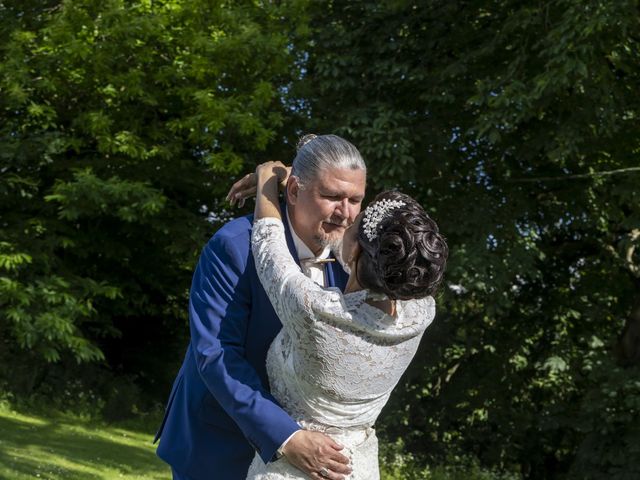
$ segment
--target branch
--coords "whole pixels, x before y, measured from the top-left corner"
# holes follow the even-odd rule
[[[633,229],[629,234],[630,241],[626,251],[625,259],[627,267],[629,270],[636,278],[640,278],[640,266],[635,264],[633,260],[633,257],[636,246],[634,242],[636,242],[640,237],[640,229]]]
[[[630,167],[614,170],[578,174],[566,175],[554,177],[543,177],[521,178],[508,179],[507,182],[512,183],[527,183],[536,182],[557,181],[561,181],[577,179],[586,179],[596,177],[612,176],[618,174],[627,173],[640,172],[640,167]]]
[[[635,301],[630,313],[625,322],[625,324],[617,343],[614,347],[614,353],[619,363],[623,366],[631,366],[640,363],[640,299],[637,295]]]
[[[618,247],[624,249],[624,257],[610,244],[605,245],[605,250],[613,256],[615,260],[622,263],[633,277],[640,279],[640,265],[636,264],[633,258],[636,248],[636,243],[639,238],[640,240],[640,229],[633,229],[625,235],[628,238],[622,240],[618,243]]]

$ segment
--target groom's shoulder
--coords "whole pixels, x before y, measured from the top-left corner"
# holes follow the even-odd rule
[[[242,247],[246,245],[247,250],[248,249],[250,240],[253,221],[253,214],[233,219],[229,221],[219,228],[215,234],[210,238],[210,243],[228,245],[232,244],[236,247]]]
[[[214,235],[214,237],[219,236],[219,237],[230,238],[245,235],[250,238],[254,214],[244,216],[233,219],[225,223]]]

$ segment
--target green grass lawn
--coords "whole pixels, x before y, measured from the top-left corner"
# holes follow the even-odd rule
[[[124,428],[90,421],[58,413],[45,416],[22,412],[15,412],[5,405],[0,404],[0,478],[10,480],[32,479],[36,478],[62,480],[99,479],[152,480],[171,480],[170,468],[155,456],[155,448],[152,444],[153,433],[134,428]]]
[[[53,412],[42,414],[24,411],[17,412],[0,401],[0,480],[48,479],[53,480],[115,479],[136,480],[171,480],[170,468],[155,456],[155,448],[152,444],[153,430],[160,419],[140,419],[115,426],[100,422],[91,421],[72,415]],[[513,478],[484,473],[476,468],[458,470],[450,472],[445,469],[436,469],[431,473],[409,466],[390,465],[381,460],[381,480],[489,480]]]

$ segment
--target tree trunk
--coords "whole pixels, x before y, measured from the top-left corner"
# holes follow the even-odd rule
[[[622,365],[629,366],[640,363],[640,294],[638,294],[630,313],[626,321],[623,329],[614,348],[614,353],[618,362]]]

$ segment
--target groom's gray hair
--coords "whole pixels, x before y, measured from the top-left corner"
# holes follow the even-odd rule
[[[366,165],[357,148],[350,142],[336,135],[323,135],[317,136],[309,133],[301,138],[297,146],[297,154],[293,161],[291,175],[297,177],[302,188],[318,177],[320,171],[333,168],[356,170],[362,170],[366,173]]]

